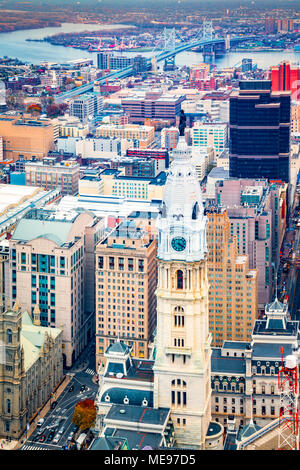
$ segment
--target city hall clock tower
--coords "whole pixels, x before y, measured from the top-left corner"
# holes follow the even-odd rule
[[[201,191],[195,168],[191,160],[191,154],[184,137],[180,136],[178,145],[173,154],[174,159],[171,165],[166,184],[161,210],[157,221],[158,235],[158,251],[157,320],[156,352],[154,370],[154,407],[167,407],[171,409],[177,447],[186,448],[205,449],[207,432],[211,421],[211,388],[210,384],[211,338],[208,327],[208,290],[207,271],[206,218],[204,214]]]

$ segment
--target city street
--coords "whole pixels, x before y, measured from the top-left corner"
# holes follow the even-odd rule
[[[89,398],[94,400],[98,389],[97,384],[92,380],[95,373],[95,363],[94,344],[90,344],[76,362],[71,370],[66,373],[73,375],[72,379],[61,395],[56,401],[56,406],[49,411],[44,417],[45,421],[41,427],[37,427],[35,430],[22,446],[20,450],[67,450],[68,446],[71,441],[71,433],[75,431],[76,427],[72,422],[72,418],[75,406],[79,401]],[[81,389],[85,386],[85,390]]]

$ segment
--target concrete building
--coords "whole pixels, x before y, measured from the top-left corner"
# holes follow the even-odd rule
[[[42,161],[28,162],[25,163],[25,182],[26,186],[38,186],[48,190],[59,188],[62,195],[72,195],[78,193],[78,184],[80,176],[80,165],[74,161],[65,161],[57,162],[56,157],[45,157]]]
[[[230,221],[226,210],[217,210],[207,213],[208,221],[207,232],[208,260],[209,304],[209,328],[212,335],[212,346],[222,346],[225,340],[236,341],[250,341],[253,326],[258,314],[258,273],[256,269],[249,270],[248,254],[242,256],[238,253],[236,236],[230,236]]]
[[[160,172],[155,178],[147,177],[137,177],[125,176],[125,172],[120,170],[111,170],[104,170],[100,173],[100,177],[103,184],[101,195],[124,197],[127,199],[148,200],[154,199],[161,200],[163,193],[166,180],[166,172]]]
[[[91,93],[86,93],[77,97],[70,102],[70,115],[78,117],[82,123],[86,123],[90,120],[98,115],[101,115],[103,108],[103,97],[99,93],[89,92]]]
[[[269,184],[267,180],[239,179],[232,178],[216,183],[216,201],[217,205],[227,208],[227,212],[230,219],[231,229],[231,235],[236,235],[239,255],[249,254],[249,269],[258,269],[258,296],[259,310],[263,310],[265,304],[269,302],[273,294],[274,278],[279,262],[279,253],[285,231],[287,206],[287,184],[281,182]]]
[[[194,125],[191,130],[192,138],[192,145],[196,147],[204,147],[213,146],[215,151],[216,156],[219,156],[224,150],[227,145],[228,139],[228,124],[218,123],[209,123],[196,121]]]
[[[139,228],[134,221],[129,222],[125,221],[112,232],[107,238],[97,244],[96,251],[96,356],[97,363],[104,360],[104,354],[109,345],[119,337],[131,346],[133,358],[149,358],[149,344],[153,339],[153,334],[156,323],[156,300],[155,296],[156,280],[156,241],[145,231]]]
[[[37,119],[26,119],[19,116],[12,116],[4,114],[0,116],[0,136],[2,137],[3,149],[3,160],[11,160],[15,161],[22,157],[27,160],[31,160],[33,157],[40,159],[46,157],[49,151],[54,149],[54,127],[52,121],[45,119],[41,120]]]
[[[179,136],[179,131],[177,127],[171,127],[169,128],[163,128],[161,131],[161,147],[170,150],[168,149],[173,149],[177,147]]]
[[[33,419],[37,412],[46,402],[63,379],[62,342],[62,333],[61,329],[40,326],[38,320],[30,316],[26,311],[22,311],[17,301],[13,307],[4,311],[0,307],[0,342],[1,346],[0,355],[0,436],[5,438],[18,439],[26,429],[27,424]]]
[[[76,210],[65,212],[57,211],[53,209],[34,209],[26,214],[19,222],[10,241],[10,298],[13,303],[17,298],[22,299],[22,305],[32,316],[37,306],[40,312],[40,322],[42,326],[58,327],[63,329],[63,349],[64,365],[68,368],[83,350],[94,333],[95,303],[94,251],[96,244],[104,235],[104,222],[91,212]]]
[[[265,307],[265,315],[263,319],[256,320],[253,330],[251,342],[243,342],[225,341],[221,348],[214,348],[212,354],[212,415],[215,420],[222,423],[226,427],[230,416],[235,418],[236,427],[254,425],[251,434],[269,424],[275,424],[278,440],[278,424],[275,419],[279,417],[280,395],[278,387],[278,373],[282,363],[281,347],[284,349],[284,357],[291,354],[299,358],[299,322],[289,320],[287,313],[287,307],[276,299]],[[227,445],[225,440],[225,449],[231,449]],[[244,434],[245,439],[248,434]]]
[[[167,444],[178,448],[209,449],[222,449],[223,425],[211,420],[211,390],[210,386],[211,338],[208,327],[208,298],[206,228],[206,219],[204,215],[200,189],[195,170],[191,162],[191,153],[185,142],[184,137],[180,137],[168,177],[163,200],[157,221],[158,237],[158,280],[156,293],[157,303],[157,334],[155,338],[155,359],[135,361],[130,358],[130,348],[119,339],[106,350],[106,366],[98,369],[99,379],[99,390],[96,401],[98,412],[96,427],[102,436],[105,431],[105,424],[110,424],[107,418],[120,409],[119,405],[126,405],[124,413],[130,413],[130,405],[142,407],[153,415],[150,432],[157,428],[159,422],[157,412],[166,418],[170,409],[170,423],[168,427],[174,430],[174,443],[170,443],[169,435],[166,431]],[[140,415],[135,414],[134,423],[140,422]]]
[[[130,97],[121,99],[122,108],[124,109],[125,113],[129,115],[129,121],[132,123],[144,124],[145,119],[156,120],[169,120],[171,123],[176,124],[177,116],[179,116],[181,108],[181,104],[185,99],[185,95],[178,95],[164,94],[160,91],[154,91],[152,92],[138,93]]]
[[[134,146],[142,149],[146,149],[154,144],[155,130],[153,126],[148,126],[128,124],[129,125],[101,125],[96,128],[96,136],[101,138],[106,137],[123,139],[128,141],[128,148],[133,147],[132,143],[135,142]]]

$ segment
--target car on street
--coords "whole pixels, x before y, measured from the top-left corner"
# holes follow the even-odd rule
[[[57,403],[57,401],[53,401],[51,404],[51,409],[54,409],[56,407]]]
[[[81,392],[85,391],[87,387],[86,385],[82,385],[80,389]]]
[[[78,426],[74,424],[73,429],[72,427],[72,432],[75,433],[76,433],[79,428]]]
[[[45,419],[43,418],[42,418],[38,421],[37,426],[38,427],[42,427],[42,426],[44,423]]]
[[[39,441],[40,442],[44,442],[46,439],[46,435],[44,434],[40,436]]]
[[[70,392],[72,392],[74,389],[74,385],[71,385],[68,390]]]
[[[57,444],[59,441],[61,437],[61,435],[60,434],[56,434],[53,440],[53,444]]]
[[[47,437],[47,441],[49,442],[52,441],[53,438],[55,433],[53,429],[52,432],[51,430]]]
[[[64,433],[65,430],[65,427],[63,426],[59,429],[58,434],[61,435]]]
[[[71,432],[68,437],[67,440],[70,441],[71,441],[74,435],[74,432]]]

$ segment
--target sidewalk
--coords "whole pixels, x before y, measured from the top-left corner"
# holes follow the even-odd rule
[[[7,450],[16,450],[20,448],[26,441],[35,430],[38,420],[44,417],[48,413],[50,409],[50,405],[51,401],[56,400],[62,393],[68,385],[73,378],[71,374],[67,374],[61,383],[58,387],[53,393],[53,397],[47,401],[39,411],[41,412],[35,418],[32,422],[27,432],[25,431],[18,441],[15,440],[11,442],[8,442],[4,439],[0,440],[0,444],[0,449]],[[3,444],[3,447],[1,447],[1,444]]]

